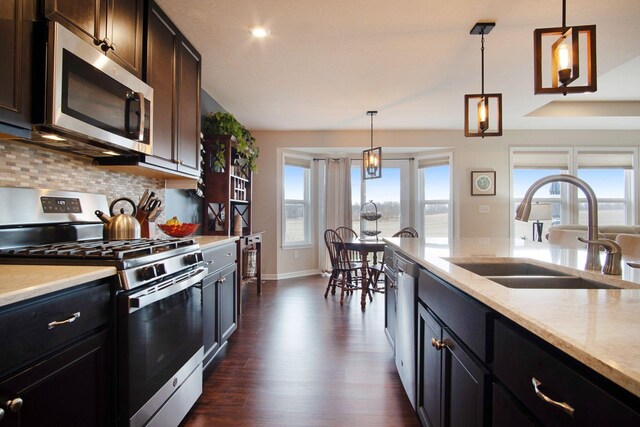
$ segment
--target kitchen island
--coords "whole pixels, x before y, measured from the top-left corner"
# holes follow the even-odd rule
[[[585,365],[637,397],[640,396],[640,271],[627,266],[623,257],[623,272],[621,276],[606,276],[599,272],[585,271],[586,249],[566,249],[547,244],[528,241],[492,238],[455,239],[449,244],[429,240],[392,238],[385,240],[390,246],[413,260],[439,278]],[[524,261],[542,266],[548,266],[572,275],[600,281],[620,289],[515,289],[504,286],[457,266],[452,262],[517,262]]]

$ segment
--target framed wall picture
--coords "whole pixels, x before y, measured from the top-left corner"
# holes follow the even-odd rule
[[[496,195],[495,183],[496,175],[496,171],[471,171],[471,196],[491,196]]]

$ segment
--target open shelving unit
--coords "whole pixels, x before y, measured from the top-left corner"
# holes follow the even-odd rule
[[[204,150],[204,227],[203,234],[208,235],[248,235],[252,233],[251,216],[251,185],[252,173],[248,166],[244,166],[237,164],[238,157],[235,138],[231,136],[219,136],[215,137],[205,137],[203,142]],[[241,232],[234,229],[235,218],[240,215]]]

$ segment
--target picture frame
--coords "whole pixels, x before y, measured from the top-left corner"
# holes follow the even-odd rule
[[[495,196],[496,194],[495,180],[496,180],[496,171],[471,171],[471,196]]]

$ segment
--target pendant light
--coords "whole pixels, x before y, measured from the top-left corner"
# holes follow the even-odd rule
[[[486,94],[484,91],[484,35],[489,33],[495,26],[495,22],[488,22],[484,23],[476,23],[469,33],[473,35],[481,35],[481,94],[465,94],[465,137],[502,136],[502,94],[496,93]]]
[[[538,29],[534,30],[534,64],[535,94],[558,94],[596,92],[597,88],[596,55],[596,25],[566,27],[566,0],[562,0],[562,27]],[[581,76],[581,65],[586,65],[586,78],[578,80]]]
[[[370,179],[381,178],[381,147],[373,148],[373,116],[377,114],[377,111],[367,111],[367,115],[371,116],[371,128],[370,149],[365,149],[363,152],[362,177],[364,179]]]

